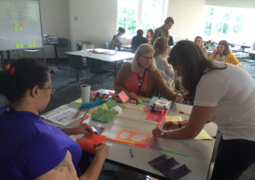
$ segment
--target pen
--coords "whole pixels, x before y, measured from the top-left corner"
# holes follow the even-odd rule
[[[130,148],[130,152],[132,159],[133,157],[132,148],[131,150]]]

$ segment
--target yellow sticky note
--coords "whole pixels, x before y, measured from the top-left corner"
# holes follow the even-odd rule
[[[22,31],[23,29],[23,27],[19,27],[19,30]]]
[[[17,31],[18,31],[18,27],[14,27],[14,30]]]
[[[14,26],[18,26],[18,23],[14,23]]]
[[[23,48],[23,44],[19,44],[19,47]]]
[[[24,26],[26,24],[23,22],[21,22],[20,25]]]
[[[19,48],[19,44],[16,44],[15,47],[18,48]]]
[[[204,130],[203,130],[193,139],[207,140],[209,140],[213,138]]]
[[[79,104],[82,104],[82,99],[80,99],[78,100],[74,101]]]
[[[166,122],[172,121],[170,122],[175,122],[182,121],[182,117],[180,116],[169,116],[167,115],[165,116]]]
[[[34,40],[32,43],[33,47],[36,47],[36,42]]]
[[[32,48],[32,45],[28,45],[29,48]]]

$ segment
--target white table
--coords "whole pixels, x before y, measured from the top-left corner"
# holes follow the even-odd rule
[[[89,49],[85,50],[70,52],[66,52],[66,54],[71,55],[79,56],[84,57],[88,57],[101,60],[107,62],[111,62],[115,63],[115,77],[116,77],[118,69],[117,67],[117,63],[124,60],[128,60],[133,58],[134,56],[134,54],[133,53],[123,52],[118,52],[114,55],[100,54],[91,52],[89,52],[93,50],[91,49]],[[102,49],[94,49],[97,51],[116,52],[112,50]]]
[[[174,157],[177,162],[185,164],[192,172],[180,179],[182,180],[207,179],[207,177],[214,148],[215,140],[180,140],[154,139],[151,145],[191,155],[188,157],[154,149],[145,149],[138,147],[111,141],[106,141],[114,145],[110,149],[109,155],[107,159],[108,162],[151,176],[160,179],[165,179],[166,177],[154,168],[150,166],[147,162],[164,154]],[[157,126],[157,122],[145,120],[145,107],[142,111],[126,109],[119,115],[115,115],[114,119],[110,122],[106,124],[97,123],[88,118],[85,122],[88,124],[100,127],[104,127],[106,129],[101,134],[115,139],[121,129],[134,131],[151,134],[153,129]],[[190,112],[193,106],[189,106],[180,104],[175,104],[176,106],[167,113],[171,115],[177,115],[180,110]],[[215,136],[217,131],[217,125],[210,123],[203,128],[212,136]],[[81,105],[74,102],[69,103],[69,107],[77,108]],[[131,148],[133,152],[134,158],[131,158],[129,151]],[[109,90],[100,89],[99,92],[108,92]],[[72,127],[78,122],[74,122],[68,126]],[[188,117],[185,115],[181,115],[183,119]]]

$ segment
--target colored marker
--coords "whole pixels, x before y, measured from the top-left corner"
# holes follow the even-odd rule
[[[180,115],[181,114],[191,115],[187,112],[183,111],[179,111]]]
[[[169,152],[181,155],[189,157],[189,155],[187,154],[182,153],[174,151],[169,150],[167,149],[163,149],[163,151]]]
[[[132,159],[133,157],[132,148],[131,150],[130,148],[130,152]]]

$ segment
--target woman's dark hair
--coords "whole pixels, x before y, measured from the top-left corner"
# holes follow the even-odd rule
[[[196,36],[194,40],[198,39],[197,38],[201,39],[202,42],[202,37],[200,36]]]
[[[148,29],[150,30],[146,31],[151,33],[151,39],[153,36],[153,30],[152,29]],[[146,38],[148,38],[148,36],[146,32]]]
[[[165,19],[164,23],[166,24],[170,23],[170,22],[174,24],[174,21],[172,17],[169,17]]]
[[[139,29],[138,31],[137,29],[137,36],[143,36],[143,30]]]
[[[223,50],[223,55],[227,55],[230,51],[228,42],[226,40],[222,40],[217,44],[219,45],[220,44],[224,46],[225,48],[224,52]]]
[[[125,33],[126,32],[124,28],[120,27],[119,26],[118,32],[121,33]]]
[[[204,55],[200,48],[194,42],[190,41],[184,41],[179,41],[172,49],[170,53],[170,55],[168,59],[168,62],[173,65],[174,69],[177,66],[182,68],[182,85],[185,91],[185,96],[188,100],[195,96],[196,87],[202,76],[205,72],[205,69],[208,69],[207,73],[208,72],[215,69],[219,70],[224,69],[226,69],[226,66],[222,68],[216,67],[212,64],[212,61],[208,60],[207,59]]]
[[[18,59],[10,64],[10,68],[5,70],[0,71],[0,94],[6,97],[10,102],[17,101],[21,100],[24,96],[27,90],[31,89],[35,86],[38,85],[40,89],[44,88],[45,83],[49,80],[48,71],[48,67],[41,62],[37,60],[33,59]],[[13,74],[12,75],[11,70],[13,73],[14,68],[15,70]]]

